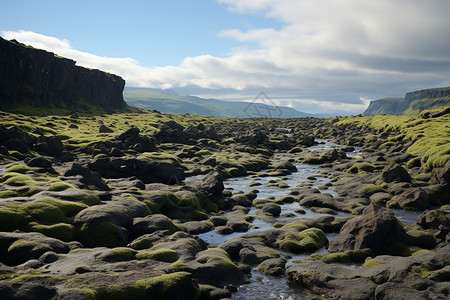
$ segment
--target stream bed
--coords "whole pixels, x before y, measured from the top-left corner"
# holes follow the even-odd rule
[[[322,188],[321,193],[330,193],[334,198],[338,196],[331,185],[328,189],[323,190],[324,185],[330,182],[330,178],[320,175],[320,166],[316,165],[299,163],[293,163],[297,168],[298,171],[282,177],[282,182],[290,186],[289,188],[281,188],[274,186],[268,186],[269,181],[274,180],[280,181],[280,177],[267,176],[258,178],[259,186],[250,186],[255,179],[250,176],[246,177],[238,177],[227,179],[224,183],[225,188],[233,192],[241,191],[245,193],[254,189],[258,189],[257,199],[278,199],[289,194],[292,188],[301,183],[308,182],[312,182],[312,188]],[[300,288],[296,286],[290,285],[286,277],[276,277],[263,274],[254,266],[248,283],[242,285],[238,287],[238,291],[232,294],[232,299],[253,299],[257,300],[270,299],[303,299],[302,294],[304,294]],[[198,236],[211,245],[216,245],[252,232],[274,229],[272,223],[256,218],[255,218],[250,229],[246,232],[236,232],[226,235],[210,231]],[[279,222],[287,221],[291,222],[296,219],[307,218],[316,218],[328,215],[311,211],[309,208],[300,206],[298,202],[281,204],[281,216],[274,218]],[[410,224],[414,223],[418,213],[414,212],[398,209],[393,210],[397,217],[405,224]],[[321,152],[336,148],[340,148],[342,146],[323,140],[319,140],[319,144],[308,148],[309,151],[317,152]],[[286,268],[294,260],[299,260],[308,258],[312,253],[300,254],[284,253],[289,258],[286,264]],[[279,153],[274,154],[274,162],[294,158],[296,154]],[[351,152],[346,153],[350,157],[360,157],[360,147]],[[325,233],[329,241],[336,237],[338,233]],[[348,213],[337,212],[336,217],[345,217],[350,215]],[[252,207],[247,215],[255,216],[256,207]],[[313,253],[323,253],[327,251],[325,246]],[[306,212],[301,214],[295,211],[300,208]],[[283,217],[287,213],[296,215],[293,217]],[[356,268],[360,266],[349,265],[348,268]],[[308,177],[315,176],[315,180],[311,181]]]

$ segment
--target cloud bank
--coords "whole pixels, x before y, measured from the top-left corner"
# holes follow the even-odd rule
[[[299,110],[314,112],[361,113],[368,104],[368,100],[388,96],[401,96],[408,91],[424,88],[449,85],[450,73],[450,0],[382,0],[374,1],[340,0],[217,0],[236,14],[255,14],[279,20],[284,25],[280,28],[263,28],[244,31],[238,28],[228,28],[217,34],[222,38],[230,38],[256,47],[232,49],[227,57],[205,55],[185,58],[179,66],[142,67],[135,59],[103,57],[73,49],[69,41],[26,31],[3,31],[1,35],[7,39],[16,39],[20,42],[51,51],[76,60],[79,65],[100,69],[123,76],[129,86],[160,88],[172,88],[183,93],[233,100],[252,100],[260,91],[264,91],[280,104],[286,104]]]

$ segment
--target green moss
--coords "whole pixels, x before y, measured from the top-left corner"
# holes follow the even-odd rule
[[[347,172],[352,173],[371,172],[376,169],[376,166],[370,163],[357,163],[347,170]]]
[[[64,182],[56,182],[51,184],[49,190],[52,191],[62,191],[68,189],[74,189],[76,188],[72,185],[68,183]]]
[[[159,250],[155,250],[140,252],[136,254],[136,259],[151,259],[159,261],[168,262],[173,262],[177,261],[179,257],[177,253],[174,250],[170,249],[157,249]]]
[[[411,254],[411,256],[421,255],[422,254],[426,254],[430,253],[430,250],[425,249],[421,249],[421,250],[416,251]]]
[[[6,168],[8,172],[12,172],[24,174],[28,172],[34,170],[26,165],[19,164],[15,164]]]
[[[195,220],[199,221],[203,220],[207,220],[208,219],[208,215],[207,214],[203,212],[198,210],[194,210],[192,213],[192,219]]]
[[[419,275],[423,277],[426,277],[430,275],[431,273],[431,271],[426,268],[422,266],[412,266],[411,271],[413,273]]]
[[[22,160],[26,158],[26,155],[23,154],[18,151],[14,150],[12,151],[7,151],[9,152],[9,156],[18,160]]]
[[[17,205],[5,205],[0,207],[0,231],[12,231],[24,228],[28,221],[28,215]]]
[[[4,175],[3,174],[2,181],[3,183],[11,186],[15,186],[34,185],[38,183],[35,181],[30,177],[26,175],[19,173],[15,173],[11,172]]]
[[[123,234],[124,234],[117,226],[111,223],[107,222],[103,222],[96,225],[83,224],[83,225],[76,234],[76,238],[86,247],[95,247],[102,246],[112,248],[117,246],[123,243],[126,238]]]
[[[386,192],[386,190],[379,186],[374,184],[364,184],[361,189],[360,191],[361,197],[369,198],[372,195],[379,192]]]
[[[7,251],[9,253],[17,251],[21,251],[18,249],[23,248],[29,248],[31,249],[38,246],[41,247],[47,248],[49,250],[47,251],[52,251],[52,248],[49,246],[45,244],[33,241],[23,240],[24,239],[20,239],[18,240],[17,240],[10,245]]]
[[[51,225],[45,225],[39,224],[35,222],[31,222],[29,225],[30,230],[34,232],[39,232],[49,237],[51,237],[59,239],[66,242],[72,241],[74,237],[74,233],[75,233],[73,225],[64,223],[59,223]]]
[[[59,222],[64,222],[68,216],[71,216],[88,207],[87,205],[80,203],[68,201],[60,200],[52,198],[42,198],[20,206],[26,213],[39,221],[44,224],[51,224]]]
[[[7,198],[16,197],[17,195],[17,193],[13,190],[2,190],[4,191],[0,191],[0,198]]]
[[[42,189],[37,186],[24,186],[20,187],[15,190],[18,196],[30,197],[42,191]]]
[[[112,249],[112,253],[121,261],[127,261],[135,259],[137,254],[137,251],[133,249],[126,247],[119,247]]]
[[[364,268],[372,268],[380,265],[384,263],[374,258],[368,258],[364,261],[366,262],[361,266]]]
[[[325,235],[323,231],[317,228],[310,228],[300,232],[297,234],[292,233],[288,233],[284,235],[284,241],[280,243],[279,248],[285,251],[296,253],[313,252],[328,244],[328,240]]]

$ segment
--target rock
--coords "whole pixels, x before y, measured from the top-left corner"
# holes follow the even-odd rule
[[[424,210],[430,208],[430,198],[429,193],[425,190],[421,188],[410,188],[405,191],[397,196],[389,202],[387,204],[388,207],[392,206],[391,203],[396,203],[400,207],[404,209],[415,210]]]
[[[81,183],[85,185],[88,189],[104,191],[109,191],[111,190],[98,173],[92,171],[88,168],[81,165],[77,163],[73,163],[70,169],[65,172],[64,176],[70,176],[81,175],[82,177],[80,180]]]
[[[335,210],[342,210],[343,206],[343,204],[337,201],[329,194],[325,194],[319,193],[321,194],[312,194],[299,198],[301,199],[299,203],[299,205],[309,207],[318,207],[329,208]]]
[[[296,172],[297,170],[297,168],[290,162],[286,160],[287,161],[281,161],[274,164],[273,168],[276,170],[287,170],[292,172]]]
[[[199,234],[207,232],[211,230],[212,226],[206,222],[198,221],[190,221],[182,224],[183,227],[185,227],[186,231],[191,234]]]
[[[99,133],[110,133],[114,132],[113,130],[106,126],[102,124],[99,128]]]
[[[79,127],[75,124],[71,124],[67,127],[73,129],[78,129]]]
[[[5,126],[0,124],[0,145],[4,146],[9,150],[16,150],[22,153],[24,153],[28,151],[36,141],[35,137],[23,131],[20,127],[16,126],[5,127]],[[0,103],[1,108],[2,103]]]
[[[173,222],[171,219],[164,215],[160,214],[155,214],[153,215],[149,215],[145,217],[141,217],[133,219],[133,231],[136,236],[140,236],[146,234],[152,233],[159,230],[168,230],[173,233],[174,232],[180,230]]]
[[[258,270],[262,273],[267,275],[276,276],[283,276],[285,273],[285,268],[286,260],[285,260],[281,258],[271,258],[273,259],[268,259],[264,261],[260,264],[258,266]]]
[[[168,184],[174,184],[181,181],[185,178],[184,170],[180,167],[169,162],[152,160],[152,159],[141,160],[133,158],[107,158],[100,158],[96,159],[89,164],[89,169],[97,172],[105,178],[117,178],[132,177],[134,176],[146,183],[153,183],[158,182]]]
[[[38,137],[34,147],[36,151],[44,153],[52,156],[56,156],[62,153],[65,149],[60,137],[58,136],[41,136],[39,137]]]
[[[32,167],[47,168],[51,168],[52,166],[52,162],[46,158],[44,157],[35,157],[31,159],[27,162],[28,167],[29,166]]]
[[[450,159],[445,165],[439,168],[434,168],[431,173],[431,178],[430,182],[433,184],[438,184],[444,187],[449,191],[450,191]]]
[[[410,182],[411,178],[407,171],[401,166],[399,164],[395,163],[391,163],[384,168],[381,175],[383,181],[388,182],[395,182],[393,181],[402,182]]]
[[[422,214],[418,216],[415,223],[426,229],[431,229],[438,230],[440,226],[446,227],[450,228],[450,222],[449,213],[445,211],[437,210],[427,210],[422,213]]]
[[[361,250],[369,247],[376,255],[389,253],[389,247],[391,247],[397,238],[398,231],[397,227],[398,221],[393,212],[388,209],[372,203],[363,211],[362,215],[349,220],[341,229],[338,237],[331,241],[328,250],[330,252],[343,252],[347,250]]]
[[[224,189],[223,181],[223,177],[220,173],[216,172],[210,172],[202,178],[198,180],[198,182],[194,185],[198,190],[202,192],[208,196],[213,198],[218,199],[222,198],[222,193]]]
[[[268,203],[264,205],[261,210],[263,214],[264,213],[267,213],[275,217],[280,215],[281,211],[281,209],[280,205],[273,203]]]
[[[0,260],[4,263],[11,265],[17,265],[32,259],[37,259],[46,252],[51,251],[58,253],[67,253],[70,249],[67,244],[57,239],[48,237],[42,234],[36,233],[12,233],[0,232]]]

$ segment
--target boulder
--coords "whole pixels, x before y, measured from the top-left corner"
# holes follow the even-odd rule
[[[36,142],[36,137],[25,132],[20,127],[16,126],[5,127],[4,125],[0,125],[0,145],[4,146],[9,150],[16,150],[23,153],[27,152],[32,146]]]
[[[112,133],[113,131],[113,130],[106,126],[102,124],[99,128],[99,133]]]
[[[60,137],[58,136],[39,136],[34,146],[35,150],[52,156],[56,156],[62,153],[65,149]]]
[[[98,173],[92,171],[88,168],[81,165],[77,163],[73,163],[70,169],[65,172],[64,176],[72,176],[81,175],[82,177],[79,181],[86,186],[86,188],[94,190],[109,191],[111,190]]]
[[[35,157],[31,159],[27,162],[27,164],[28,166],[33,167],[45,168],[49,168],[52,166],[52,162],[46,158],[44,157]]]
[[[393,181],[402,182],[410,182],[411,178],[409,174],[403,167],[396,163],[392,163],[388,165],[382,170],[382,172],[381,177],[383,181],[388,182],[395,182]]]
[[[215,172],[211,172],[206,175],[200,180],[199,179],[195,185],[195,187],[201,192],[202,192],[208,196],[213,198],[218,199],[222,198],[222,193],[224,189],[223,180],[224,180],[222,175],[218,172],[213,171]]]
[[[421,188],[415,187],[417,188],[410,188],[398,195],[393,199],[398,205],[400,207],[404,209],[415,210],[424,210],[430,208],[430,198],[429,193],[425,190]],[[389,201],[388,204],[389,206]]]
[[[362,215],[349,220],[341,229],[338,237],[331,241],[328,250],[330,252],[343,252],[347,250],[361,250],[366,248],[370,248],[374,254],[384,254],[389,253],[389,247],[395,242],[398,232],[397,226],[398,221],[392,211],[384,207],[372,203],[363,211]]]
[[[450,159],[445,165],[439,168],[434,168],[431,173],[431,183],[434,184],[438,184],[445,187],[449,192],[450,190]]]

